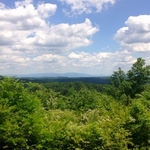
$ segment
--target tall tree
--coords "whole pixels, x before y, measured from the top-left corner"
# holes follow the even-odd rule
[[[122,82],[126,80],[126,75],[124,71],[123,71],[119,66],[118,71],[114,71],[111,77],[110,78],[110,82],[114,87],[119,88],[119,86],[120,86]]]
[[[121,99],[119,98],[124,94],[133,98],[136,94],[140,94],[144,89],[144,85],[148,83],[149,83],[150,79],[150,65],[146,65],[145,60],[141,58],[138,58],[136,62],[132,65],[131,70],[128,71],[127,74],[120,68],[118,68],[118,71],[114,71],[111,77],[110,78],[110,83],[111,85],[108,92],[114,97],[117,99]]]
[[[131,70],[130,69],[127,73],[127,78],[130,83],[131,83],[132,91],[132,92],[131,96],[133,97],[136,95],[134,94],[141,93],[144,89],[144,85],[148,83],[150,80],[150,65],[146,65],[145,60],[141,58],[138,58],[136,62],[132,65]]]
[[[125,73],[119,66],[118,71],[114,71],[111,77],[110,78],[110,86],[107,86],[107,93],[108,91],[110,95],[111,94],[115,99],[120,99],[122,95],[126,95],[126,96],[130,95],[130,84],[127,80],[127,78]]]

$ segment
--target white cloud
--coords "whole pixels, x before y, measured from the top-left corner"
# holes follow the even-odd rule
[[[57,8],[57,6],[53,4],[45,4],[43,3],[39,5],[38,6],[37,10],[41,17],[42,17],[46,18],[54,14]]]
[[[98,75],[110,75],[115,69],[116,71],[119,66],[125,70],[129,69],[131,65],[135,60],[128,51],[104,52],[93,53],[81,52],[72,52],[65,55],[56,54],[52,54],[40,52],[36,53],[32,56],[31,51],[29,54],[24,51],[15,51],[9,48],[3,48],[0,52],[0,60],[1,68],[0,66],[1,73],[13,74],[13,73],[17,74],[47,72],[51,73],[58,72],[56,73],[75,72],[80,72]]]
[[[97,27],[93,27],[91,21],[88,19],[85,20],[85,22],[77,24],[72,24],[72,25],[65,23],[55,25],[51,25],[50,22],[47,22],[47,18],[54,14],[56,11],[57,7],[55,4],[45,3],[40,3],[36,8],[33,4],[31,0],[26,0],[24,1],[19,2],[21,1],[15,3],[15,8],[8,8],[1,4],[2,9],[0,9],[0,39],[3,39],[0,41],[0,45],[12,45],[12,47],[23,48],[27,50],[32,48],[33,49],[41,50],[42,49],[57,52],[68,50],[84,46],[88,46],[92,43],[91,38],[92,35],[96,33],[99,29]]]
[[[27,72],[46,72],[50,67],[50,71],[55,70],[54,72],[60,71],[60,67],[67,66],[69,60],[68,56],[60,56],[60,52],[65,52],[69,53],[69,50],[75,49],[81,47],[90,45],[92,42],[91,38],[99,29],[93,26],[90,20],[87,18],[84,22],[76,24],[71,24],[65,23],[57,24],[50,25],[50,17],[55,13],[57,9],[57,5],[48,3],[39,3],[36,8],[33,4],[33,0],[25,0],[21,1],[15,2],[15,8],[10,8],[1,3],[0,4],[0,49],[1,47],[0,56],[0,69],[1,73],[20,73]]]
[[[108,75],[112,74],[114,70],[117,70],[119,66],[120,67],[125,71],[129,70],[131,66],[136,60],[137,59],[133,57],[130,52],[126,51],[106,52],[89,53],[87,52],[72,52],[65,55],[55,54],[51,54],[47,53],[43,54],[37,53],[36,54],[32,56],[30,52],[28,56],[23,50],[23,52],[19,51],[14,51],[8,48],[0,52],[0,60],[1,68],[0,66],[1,73],[5,73],[6,72],[11,74],[15,73],[18,74],[46,72],[48,73],[52,73],[57,72],[55,73],[76,72],[80,72],[87,73],[95,75]],[[146,61],[149,62],[149,56],[147,56]]]
[[[133,57],[129,55],[131,55],[129,52],[125,51],[117,51],[115,52],[101,52],[90,54],[92,53],[82,52],[72,52],[67,55],[49,54],[45,54],[35,57],[28,62],[30,64],[32,64],[32,70],[36,70],[34,69],[37,68],[38,72],[57,72],[61,73],[70,72],[80,72],[98,75],[108,75],[112,74],[113,71],[118,69],[118,67],[120,67],[126,71],[129,69],[130,69],[131,64],[137,60]]]
[[[21,2],[16,2],[15,5],[16,7],[11,9],[11,8],[4,7],[3,9],[0,9],[0,39],[2,39],[0,42],[1,45],[24,45],[24,47],[26,43],[23,43],[27,37],[33,33],[41,28],[43,28],[47,25],[45,20],[40,17],[41,14],[38,11],[33,5],[30,0],[26,0]],[[54,9],[50,10],[50,11],[54,12]],[[52,7],[56,7],[55,5]],[[42,3],[41,5],[43,5]],[[46,11],[47,13],[47,10]]]
[[[33,0],[26,0],[24,1],[19,1],[15,3],[15,8],[10,8],[1,3],[0,4],[0,49],[0,70],[1,74],[7,74],[11,73],[22,74],[26,73],[53,72],[57,72],[61,73],[68,72],[80,72],[100,75],[105,75],[110,74],[119,67],[124,68],[122,69],[127,70],[136,59],[132,55],[129,51],[104,52],[91,53],[85,52],[80,52],[75,49],[90,45],[92,42],[92,36],[100,30],[97,27],[93,26],[91,22],[87,17],[84,22],[73,24],[64,23],[58,24],[51,24],[51,16],[55,14],[57,9],[57,5],[48,3],[39,3],[37,6],[33,5]],[[115,38],[123,45],[127,46],[127,51],[129,48],[136,51],[143,51],[144,49],[148,49],[149,40],[149,16],[139,18],[137,17],[130,17],[126,23],[126,27],[120,29],[116,34]],[[115,1],[114,0],[96,1],[89,0],[85,1],[82,0],[78,1],[82,7],[83,4],[83,11],[82,8],[81,13],[95,10],[100,12],[104,5],[109,3],[114,5]],[[75,1],[68,0],[67,3],[71,2],[70,3],[71,7],[77,6]],[[81,9],[76,8],[75,8],[76,12]],[[147,54],[146,60],[150,59]]]
[[[44,54],[39,56],[38,56],[33,59],[33,61],[38,62],[55,62],[60,60],[58,59],[62,58],[58,55],[52,54]]]
[[[122,45],[129,48],[130,50],[135,51],[150,51],[150,15],[142,15],[138,16],[130,16],[126,22],[125,21],[126,27],[122,27],[122,28],[118,30],[115,36],[115,39],[119,41]]]
[[[26,42],[32,45],[36,46],[36,45],[40,46],[44,46],[51,51],[53,50],[57,50],[54,52],[59,52],[63,50],[63,51],[72,49],[84,46],[87,46],[91,44],[91,40],[90,37],[98,31],[98,28],[92,26],[91,21],[88,19],[86,19],[84,23],[76,24],[69,25],[64,23],[56,25],[53,25],[49,27],[46,27],[42,30],[38,30],[35,32],[35,36],[31,36],[30,38],[26,39]]]
[[[100,12],[104,7],[108,7],[108,5],[110,5],[111,3],[111,5],[115,4],[116,0],[59,0],[64,3],[65,3],[71,7],[71,13],[75,14],[90,13],[95,12],[93,11]],[[64,11],[67,13],[68,10]]]
[[[22,71],[27,68],[28,68],[29,62],[30,64],[31,59],[27,57],[28,56],[23,57],[20,52],[15,52],[11,50],[8,48],[6,49],[1,51],[0,54],[0,65],[1,63],[0,68],[1,72],[3,75],[6,71],[6,74],[17,73],[17,69],[19,74],[20,72],[21,74],[21,70]]]
[[[68,55],[69,61],[68,59],[69,66],[67,66],[71,69],[77,70],[80,71],[82,70],[82,72],[85,71],[84,73],[88,73],[86,72],[93,74],[109,75],[112,74],[113,71],[118,69],[118,67],[120,67],[124,70],[127,71],[135,61],[136,59],[130,55],[132,54],[127,51],[118,51],[114,52],[102,52],[90,54],[91,53],[79,52],[73,52]]]

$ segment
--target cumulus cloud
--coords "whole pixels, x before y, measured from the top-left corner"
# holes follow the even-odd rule
[[[69,68],[75,68],[78,70],[83,69],[85,72],[86,74],[86,70],[88,72],[94,73],[92,74],[110,75],[113,71],[118,69],[118,67],[120,67],[124,69],[126,72],[130,67],[133,63],[134,63],[136,59],[133,57],[132,57],[130,52],[126,51],[118,51],[114,52],[101,52],[90,54],[91,53],[81,52],[73,52],[68,55],[68,61],[71,67]]]
[[[59,55],[51,54],[44,54],[39,56],[38,56],[34,58],[33,57],[33,61],[38,62],[43,62],[41,63],[46,62],[52,63],[55,62],[60,62],[61,57]]]
[[[130,65],[136,60],[129,51],[103,52],[90,53],[86,52],[79,52],[78,48],[90,45],[92,42],[92,36],[100,30],[97,27],[93,26],[91,21],[87,18],[82,22],[74,24],[63,23],[57,24],[51,24],[51,16],[57,12],[57,5],[49,3],[39,3],[35,6],[32,0],[17,1],[14,8],[6,6],[2,3],[0,3],[0,49],[0,70],[2,74],[14,74],[48,72],[57,72],[61,73],[68,72],[79,72],[95,74],[100,75],[109,75],[115,70],[119,67],[125,69],[129,69]],[[116,34],[115,37],[123,45],[127,46],[127,51],[129,48],[136,51],[148,50],[150,26],[149,23],[149,15],[145,16],[130,17],[126,22],[126,27],[121,28]],[[114,4],[116,0],[100,0],[102,1],[92,0],[82,1],[70,0],[62,1],[65,2],[71,6],[72,10],[78,13],[90,13],[94,10],[99,12],[102,8],[108,4]],[[149,60],[150,58],[148,55],[145,60]],[[79,2],[79,6],[78,7],[77,2]]]
[[[10,8],[4,4],[0,3],[0,47],[1,48],[0,55],[0,62],[1,66],[0,68],[3,73],[7,72],[8,73],[13,73],[15,70],[15,73],[25,72],[26,68],[30,72],[38,72],[47,70],[50,66],[51,70],[58,68],[58,71],[60,71],[59,67],[66,66],[68,62],[68,56],[64,57],[60,56],[60,52],[65,52],[69,53],[69,50],[75,49],[81,47],[90,45],[92,42],[91,38],[99,29],[93,26],[91,22],[88,18],[83,22],[76,24],[60,23],[62,24],[51,24],[50,20],[52,15],[56,13],[57,9],[57,5],[49,3],[39,3],[35,6],[32,0],[26,0],[20,1],[15,2],[14,8],[12,7]],[[51,65],[53,62],[53,69]]]
[[[119,29],[115,35],[115,39],[119,41],[122,45],[133,51],[150,51],[150,15],[141,15],[139,16],[130,16],[126,22],[125,21],[126,26]]]
[[[4,5],[0,5],[1,9],[0,10],[0,39],[3,39],[0,41],[0,45],[11,45],[14,47],[21,48],[21,47],[28,50],[31,47],[38,50],[41,49],[46,49],[50,51],[60,52],[63,48],[63,50],[68,50],[84,46],[90,45],[92,42],[90,37],[94,34],[99,30],[97,27],[94,27],[89,19],[85,19],[85,22],[77,24],[71,24],[64,23],[55,25],[51,25],[50,22],[47,22],[47,18],[51,17],[56,11],[57,7],[55,4],[45,3],[41,3],[36,6],[38,7],[33,6],[32,0],[27,0],[23,1],[19,1],[15,3],[15,8],[9,8]]]
[[[48,3],[46,4],[43,3],[39,5],[38,6],[37,10],[41,17],[46,18],[54,14],[57,8],[57,6],[53,4]]]
[[[118,67],[120,67],[125,70],[125,71],[129,69],[131,65],[136,59],[130,55],[132,54],[127,51],[105,52],[90,53],[86,52],[71,52],[65,55],[55,54],[43,53],[45,54],[36,53],[36,55],[31,56],[31,52],[28,56],[23,54],[25,53],[21,51],[14,51],[8,48],[7,49],[0,51],[0,65],[1,63],[0,69],[3,74],[6,72],[11,74],[14,73],[18,74],[27,73],[31,73],[48,72],[52,73],[57,72],[55,73],[76,72],[80,72],[93,74],[98,75],[108,75],[112,74],[113,71],[118,69]]]
[[[76,14],[89,13],[96,12],[94,11],[99,12],[105,7],[105,8],[107,7],[109,7],[107,6],[111,4],[111,5],[115,4],[116,0],[59,0],[62,2],[70,6],[71,8],[71,13]],[[67,13],[68,10],[64,11]]]
[[[37,65],[38,66],[38,70],[40,70],[40,72],[45,72],[45,70],[49,72],[57,72],[61,73],[70,72],[80,72],[93,74],[98,75],[108,75],[112,74],[113,71],[118,69],[118,67],[120,67],[124,70],[126,71],[130,69],[131,65],[137,60],[135,58],[130,55],[132,54],[127,51],[118,51],[114,52],[99,52],[95,53],[79,52],[72,52],[67,55],[50,54],[46,54],[40,55],[31,59],[27,62],[33,65],[35,69]]]
[[[19,51],[14,51],[9,48],[7,48],[1,47],[0,56],[0,68],[1,74],[6,74],[19,73],[24,72],[24,68],[25,70],[29,67],[27,66],[30,65],[31,59],[28,57],[24,55]]]
[[[41,28],[43,28],[47,25],[45,20],[40,17],[41,16],[43,16],[43,9],[42,11],[38,11],[42,9],[38,7],[42,6],[42,8],[44,8],[43,4],[39,4],[37,9],[34,7],[31,0],[24,0],[26,1],[16,2],[15,4],[15,8],[9,8],[5,6],[3,6],[3,9],[0,9],[0,39],[3,39],[0,41],[0,45],[23,45],[27,44],[23,42],[26,41],[27,37]],[[45,14],[47,14],[47,18],[49,13],[54,13],[55,10],[56,12],[56,5],[54,5],[50,4],[49,9],[44,10],[46,11]]]
[[[63,48],[63,51],[72,49],[84,46],[87,46],[91,44],[92,42],[90,38],[90,37],[98,31],[98,28],[92,26],[91,21],[88,19],[86,19],[84,23],[76,24],[69,25],[64,23],[56,25],[51,25],[51,27],[48,27],[43,30],[37,30],[39,31],[35,32],[35,36],[32,36],[25,40],[29,43],[35,46],[37,45],[40,46],[44,46],[48,48],[49,50],[53,50],[57,49],[59,53]],[[55,52],[57,52],[56,50]]]

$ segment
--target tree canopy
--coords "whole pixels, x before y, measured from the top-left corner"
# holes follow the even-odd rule
[[[132,65],[131,69],[126,73],[119,68],[118,67],[118,71],[114,71],[111,77],[110,78],[110,83],[115,92],[115,93],[119,93],[116,95],[119,97],[121,97],[122,94],[124,94],[133,98],[137,94],[143,93],[144,87],[148,82],[149,84],[150,78],[150,65],[146,65],[145,60],[141,58],[138,58],[136,62]]]
[[[150,67],[146,65],[144,60],[142,58],[138,58],[129,71],[126,73],[120,68],[111,75],[110,80],[110,85],[95,85],[74,82],[72,83],[37,83],[21,81],[15,78],[4,77],[0,76],[0,149],[9,149],[18,150],[22,149],[37,150],[129,150],[146,150],[150,149],[150,91],[149,76]]]

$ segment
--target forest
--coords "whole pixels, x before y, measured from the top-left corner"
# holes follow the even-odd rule
[[[21,150],[99,150],[150,150],[150,72],[150,65],[146,65],[145,60],[141,58],[137,58],[137,61],[132,65],[130,70],[126,73],[120,68],[112,73],[107,84],[100,84],[80,82],[35,82],[18,79],[14,77],[12,78],[4,76],[0,76],[0,149]]]

